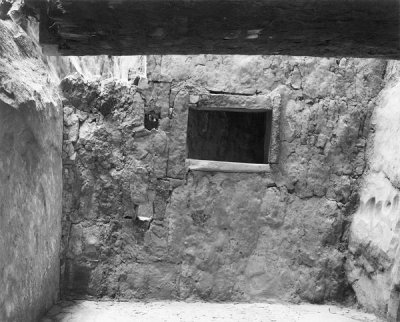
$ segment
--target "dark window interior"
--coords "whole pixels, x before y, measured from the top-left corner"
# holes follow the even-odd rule
[[[187,140],[188,154],[188,158],[194,159],[249,163],[267,163],[272,121],[272,111],[252,111],[248,112],[236,111],[216,111],[189,109]]]

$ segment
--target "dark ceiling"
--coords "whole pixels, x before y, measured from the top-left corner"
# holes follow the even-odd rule
[[[48,54],[75,55],[94,55],[179,54],[267,54],[322,56],[341,56],[387,58],[400,58],[399,25],[399,1],[395,0],[223,0],[99,0],[25,0],[28,4],[40,12],[40,41]]]

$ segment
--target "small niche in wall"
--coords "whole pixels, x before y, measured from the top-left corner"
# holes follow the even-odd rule
[[[188,157],[190,159],[231,162],[263,164],[268,163],[268,157],[271,137],[272,123],[272,110],[248,110],[244,111],[222,110],[205,110],[190,108],[188,119],[187,141]]]
[[[160,116],[160,113],[157,113],[153,111],[151,111],[145,113],[144,121],[144,125],[147,130],[158,129]]]

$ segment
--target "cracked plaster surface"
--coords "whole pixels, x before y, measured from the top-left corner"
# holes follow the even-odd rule
[[[140,79],[138,86],[110,81],[89,82],[73,76],[63,81],[63,90],[66,97],[64,125],[64,291],[66,295],[148,299],[252,300],[274,298],[320,302],[327,300],[345,300],[352,296],[344,271],[347,254],[348,229],[353,211],[357,206],[359,181],[365,170],[367,140],[370,132],[370,118],[383,81],[386,63],[378,60],[295,58],[257,56],[249,57],[200,55],[179,57],[169,56],[148,58],[148,79]],[[200,102],[202,95],[218,95],[241,106],[240,101],[271,97],[279,110],[279,155],[269,174],[187,172],[185,167],[187,111],[190,105]],[[159,129],[148,131],[142,126],[145,111],[158,111],[161,116]],[[144,223],[138,217],[153,218]]]

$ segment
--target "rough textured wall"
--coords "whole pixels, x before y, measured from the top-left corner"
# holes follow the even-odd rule
[[[320,302],[326,300],[344,300],[351,292],[343,268],[347,257],[347,232],[353,211],[358,203],[358,181],[365,169],[366,145],[375,98],[381,89],[386,63],[374,60],[297,58],[257,56],[201,56],[149,57],[148,80],[142,78],[137,86],[110,81],[87,82],[76,76],[69,77],[63,81],[62,88],[67,99],[64,115],[64,232],[64,291],[70,295],[90,295],[123,298],[164,298],[218,300],[242,300],[274,298]],[[262,174],[189,172],[185,169],[187,113],[190,104],[196,102],[199,95],[218,95],[232,102],[263,97],[280,110],[280,137],[278,162],[271,165],[271,172]],[[160,129],[148,131],[143,127],[145,112],[161,113]]]
[[[356,210],[351,228],[351,235],[349,247],[352,256],[347,265],[348,275],[359,300],[364,306],[383,315],[388,314],[388,320],[397,322],[400,317],[399,313],[400,299],[399,250],[400,252],[399,236],[400,220],[399,195],[400,183],[399,158],[400,148],[398,135],[400,130],[400,112],[399,107],[400,101],[399,64],[391,61],[388,67],[386,87],[379,96],[377,107],[372,118],[372,129],[375,134],[371,137],[368,152],[368,162],[360,192],[361,198],[360,205]]]
[[[36,46],[20,27],[10,20],[0,20],[0,321],[21,322],[34,321],[49,308],[53,305],[59,294],[59,256],[61,229],[62,177],[61,149],[62,141],[62,117],[60,101],[57,97],[55,84],[49,77],[49,68],[43,62]]]
[[[110,56],[100,55],[98,56],[46,56],[46,58],[56,73],[61,79],[75,72],[80,74],[87,78],[99,77],[106,78],[112,77],[128,81],[129,80],[138,76],[146,76],[146,56]]]

